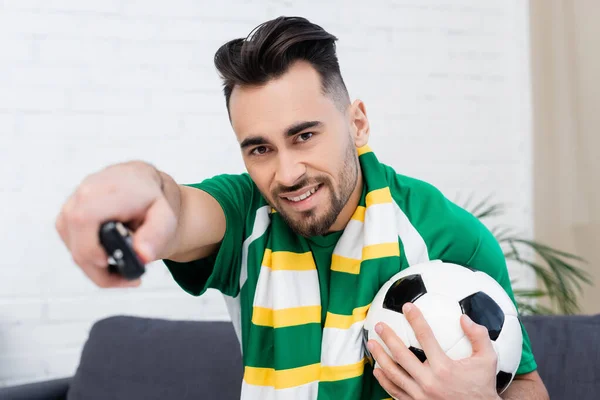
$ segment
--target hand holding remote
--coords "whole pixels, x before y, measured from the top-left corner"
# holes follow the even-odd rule
[[[161,178],[157,170],[152,166],[143,162],[135,161],[110,166],[85,178],[64,204],[56,220],[56,229],[71,254],[74,261],[93,282],[100,287],[107,288],[138,286],[146,264],[159,258],[174,238],[177,226],[177,217],[162,191]]]
[[[145,271],[145,267],[143,261],[138,257],[133,248],[133,238],[131,233],[127,227],[122,223],[117,221],[110,221],[101,225],[99,236],[100,242],[108,255],[108,266],[109,272],[119,274],[128,280],[134,280],[142,276]]]

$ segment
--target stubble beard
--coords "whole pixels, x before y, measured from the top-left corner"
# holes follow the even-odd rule
[[[314,209],[303,212],[296,218],[291,217],[281,206],[275,205],[275,207],[287,225],[297,234],[305,237],[318,236],[326,234],[335,222],[354,191],[358,180],[359,163],[355,155],[355,149],[353,143],[350,141],[343,166],[339,172],[340,182],[338,190],[335,189],[329,177],[320,177],[304,180],[294,187],[298,189],[313,183],[321,184],[323,186],[319,190],[327,187],[331,197],[331,201],[328,209],[322,212],[323,206],[319,209]],[[280,197],[273,195],[277,202]],[[296,190],[292,187],[289,191]]]

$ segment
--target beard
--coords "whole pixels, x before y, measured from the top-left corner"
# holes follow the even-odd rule
[[[296,234],[306,237],[323,235],[327,233],[348,201],[354,191],[358,180],[359,164],[353,142],[349,141],[343,165],[338,172],[340,185],[336,188],[330,178],[326,176],[304,179],[300,182],[292,187],[286,188],[279,188],[272,193],[275,200],[274,208],[278,211],[285,222]],[[330,203],[324,211],[321,209],[314,209],[302,212],[298,217],[294,218],[279,204],[280,198],[277,193],[288,191],[295,191],[312,184],[317,184],[321,185],[320,190],[327,186],[331,197]]]

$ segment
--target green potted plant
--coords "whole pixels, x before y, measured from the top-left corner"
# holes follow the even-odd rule
[[[526,266],[534,271],[538,281],[538,288],[532,290],[514,289],[515,299],[522,314],[576,314],[580,309],[578,298],[582,290],[582,285],[592,285],[589,274],[580,266],[587,262],[579,256],[550,247],[537,241],[525,238],[515,232],[512,228],[499,225],[489,228],[502,247],[507,262],[513,262]],[[478,203],[473,207],[469,207],[470,198],[463,207],[484,223],[489,218],[502,215],[505,211],[505,207],[498,203],[491,203],[489,197]],[[546,300],[547,305],[539,300]]]

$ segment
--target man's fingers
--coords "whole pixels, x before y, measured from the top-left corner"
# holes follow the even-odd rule
[[[369,349],[374,358],[385,373],[387,377],[396,386],[400,388],[407,393],[414,394],[420,389],[414,377],[413,377],[400,365],[389,356],[381,345],[376,340],[369,340]],[[411,356],[415,356],[409,352]],[[391,328],[387,327],[388,331]],[[405,346],[405,351],[408,351]],[[390,351],[395,352],[390,348]],[[390,347],[388,343],[385,344]],[[418,363],[419,361],[415,358]]]
[[[83,221],[77,224],[71,224],[71,228],[68,234],[69,236],[68,240],[74,260],[83,268],[83,264],[89,264],[98,267],[106,267],[108,264],[108,256],[100,244],[98,231],[95,224],[90,221]]]
[[[119,288],[138,287],[141,283],[141,279],[138,279],[130,281],[118,274],[109,273],[108,269],[103,268],[99,268],[93,265],[87,264],[80,264],[80,266],[85,275],[99,287],[102,288]]]
[[[442,360],[448,358],[439,344],[432,330],[419,309],[414,304],[406,303],[402,308],[405,317],[413,329],[415,336],[421,347],[433,364],[438,360]]]
[[[68,241],[68,236],[66,228],[64,218],[64,216],[61,212],[57,217],[55,221],[55,228],[61,240],[67,248],[68,250],[69,246]]]
[[[71,248],[69,241],[69,236],[67,220],[68,217],[73,210],[75,202],[74,196],[70,196],[65,203],[61,209],[56,219],[55,223],[55,227],[61,239],[69,251]]]
[[[377,332],[392,354],[396,363],[400,364],[411,376],[418,380],[424,369],[420,360],[408,349],[404,343],[388,325],[382,322],[379,322],[376,327]]]
[[[473,355],[478,354],[495,354],[495,351],[491,342],[487,328],[481,325],[475,323],[466,315],[461,315],[461,325],[465,334],[469,339],[472,345]]]
[[[385,391],[395,399],[400,400],[412,400],[414,397],[409,396],[406,392],[393,383],[387,376],[385,372],[380,368],[374,368],[373,374],[380,384]]]

